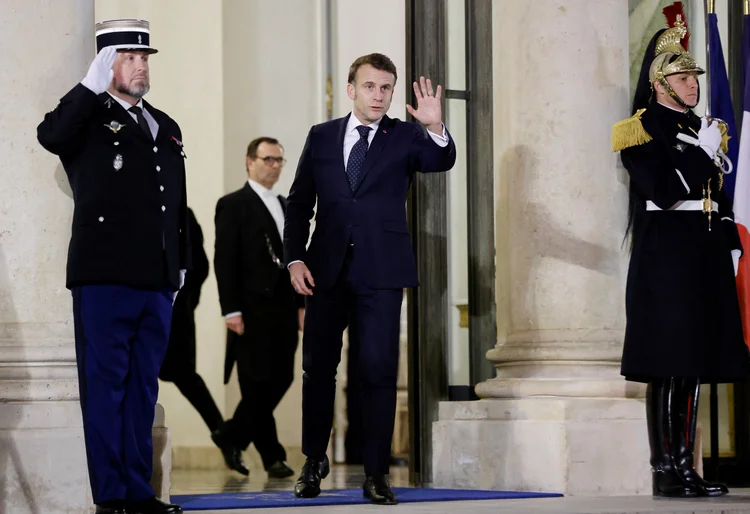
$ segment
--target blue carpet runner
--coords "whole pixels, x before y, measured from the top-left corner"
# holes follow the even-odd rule
[[[297,499],[291,491],[240,493],[199,494],[195,495],[172,495],[170,501],[179,505],[186,511],[242,509],[284,507],[322,506],[337,505],[366,504],[370,502],[362,497],[362,489],[325,490],[315,499]],[[392,488],[400,503],[478,500],[489,500],[562,497],[564,495],[553,493],[466,490],[411,488]]]

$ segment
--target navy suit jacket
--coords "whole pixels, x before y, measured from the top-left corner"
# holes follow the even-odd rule
[[[344,134],[350,115],[314,126],[309,132],[288,198],[284,235],[284,262],[303,261],[310,270],[317,288],[327,289],[333,286],[339,277],[349,243],[354,242],[358,257],[364,260],[358,268],[368,270],[361,280],[372,289],[397,289],[418,286],[416,265],[406,218],[406,197],[415,172],[442,172],[452,168],[456,158],[455,144],[448,134],[449,144],[445,147],[438,146],[420,124],[383,117],[369,148],[353,191],[346,176],[343,152]],[[310,244],[306,249],[316,199],[317,203],[316,225]]]

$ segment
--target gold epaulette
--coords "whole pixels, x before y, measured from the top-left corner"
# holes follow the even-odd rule
[[[646,131],[641,122],[641,116],[647,110],[644,108],[638,110],[634,115],[613,125],[611,139],[612,151],[617,152],[630,147],[645,144],[653,139]]]

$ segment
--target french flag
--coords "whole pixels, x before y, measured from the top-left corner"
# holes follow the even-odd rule
[[[743,249],[743,257],[739,260],[738,273],[736,279],[744,336],[747,345],[750,341],[750,234],[748,230],[750,226],[750,63],[746,60],[750,58],[750,16],[745,14],[744,18],[742,55],[745,66],[742,123],[738,156],[735,166],[736,177],[733,204],[735,219]]]

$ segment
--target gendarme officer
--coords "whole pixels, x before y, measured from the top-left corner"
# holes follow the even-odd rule
[[[38,127],[38,141],[47,150],[60,157],[73,192],[75,204],[67,267],[67,287],[72,290],[81,405],[91,487],[98,514],[154,514],[183,512],[179,507],[159,502],[150,484],[153,458],[152,427],[158,390],[158,375],[167,347],[174,294],[180,289],[184,270],[191,268],[187,219],[185,155],[180,129],[174,120],[142,99],[149,90],[149,55],[157,51],[149,46],[149,23],[138,20],[115,20],[96,24],[97,55],[84,79],[67,93]]]

